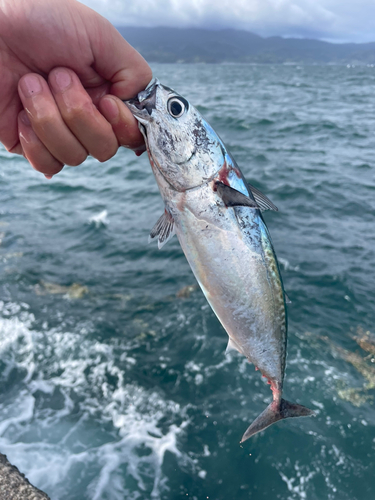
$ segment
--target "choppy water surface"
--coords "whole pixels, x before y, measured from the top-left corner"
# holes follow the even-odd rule
[[[192,101],[223,138],[250,181],[266,193],[281,212],[266,214],[289,297],[289,345],[284,397],[316,409],[317,418],[283,421],[239,446],[243,431],[271,400],[269,387],[249,363],[237,354],[224,355],[227,337],[199,290],[191,286],[195,281],[175,238],[159,252],[156,244],[147,245],[148,232],[162,211],[162,202],[147,159],[124,150],[104,165],[90,159],[77,169],[66,169],[50,182],[32,170],[24,161],[1,150],[0,205],[0,450],[54,500],[193,499],[361,500],[372,497],[375,487],[375,406],[375,355],[370,345],[374,329],[375,249],[375,96],[375,68],[219,65],[154,65],[154,74]]]

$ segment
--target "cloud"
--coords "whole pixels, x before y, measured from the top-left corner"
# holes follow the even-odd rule
[[[311,37],[335,41],[347,41],[362,42],[375,40],[374,24],[375,12],[375,0],[183,0],[80,0],[109,19],[114,25],[146,26],[196,27],[217,28],[233,28],[249,30],[264,36],[271,36],[275,35],[301,37]]]

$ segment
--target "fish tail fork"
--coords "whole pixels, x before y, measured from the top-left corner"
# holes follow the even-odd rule
[[[255,434],[263,430],[274,423],[280,420],[293,417],[315,416],[315,412],[302,405],[292,403],[281,398],[280,403],[274,401],[258,416],[245,432],[241,440],[242,443]]]

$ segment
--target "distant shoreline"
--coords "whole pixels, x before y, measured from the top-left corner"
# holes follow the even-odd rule
[[[193,28],[171,28],[167,27],[145,28],[139,28],[122,26],[117,28],[124,38],[132,45],[150,62],[177,63],[208,63],[212,64],[223,63],[270,64],[305,64],[314,65],[319,64],[342,65],[375,65],[375,42],[363,43],[335,43],[312,39],[273,37],[265,38],[247,31],[230,29],[218,30],[213,30]]]

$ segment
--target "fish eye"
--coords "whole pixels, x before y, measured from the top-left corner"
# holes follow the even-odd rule
[[[168,110],[169,114],[175,118],[177,118],[181,117],[184,112],[186,108],[185,103],[180,99],[173,97],[175,98],[171,98],[168,102]]]

